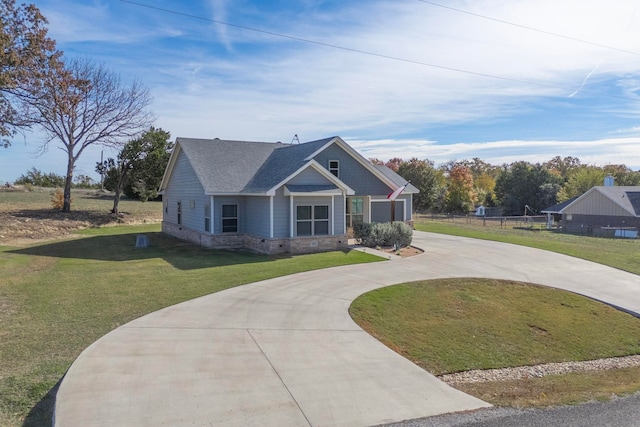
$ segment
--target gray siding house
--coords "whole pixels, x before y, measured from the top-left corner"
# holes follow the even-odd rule
[[[619,186],[608,185],[593,187],[580,196],[544,210],[541,212],[559,217],[562,230],[566,232],[599,236],[635,237],[640,226],[640,186]]]
[[[346,247],[349,230],[357,222],[389,222],[392,217],[392,204],[387,195],[408,183],[387,167],[372,164],[339,137],[330,138],[298,144],[290,144],[207,139],[177,138],[159,190],[163,198],[163,232],[209,248],[246,249],[269,254],[286,252],[299,253],[333,250]],[[412,223],[412,195],[419,191],[409,183],[395,201],[394,220]]]

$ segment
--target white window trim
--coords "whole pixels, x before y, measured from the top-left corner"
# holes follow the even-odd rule
[[[296,207],[295,216],[293,222],[295,226],[295,237],[311,237],[333,235],[333,201],[331,205],[321,204],[301,204],[294,206]],[[328,221],[328,234],[319,234],[321,235],[315,233],[315,221],[325,221],[324,219],[315,220],[315,207],[319,207],[317,206],[327,207],[327,211],[328,217],[326,221]],[[297,207],[307,206],[311,207],[311,219],[307,220],[297,220]],[[297,233],[297,226],[298,222],[311,222],[311,234],[307,235],[299,236]]]
[[[236,203],[224,203],[222,204],[221,205],[221,233],[238,233],[240,226],[239,228],[240,223],[239,218],[239,211],[238,204]],[[235,219],[236,221],[236,230],[234,231],[224,231],[224,220],[227,219]],[[224,206],[235,206],[236,208],[236,216],[234,217],[227,217],[223,216]]]
[[[328,163],[328,169],[331,174],[338,178],[340,177],[340,164],[339,160],[329,160]],[[331,166],[334,161],[337,165],[337,167],[333,168]],[[337,171],[336,172],[336,174],[333,174],[333,170]]]

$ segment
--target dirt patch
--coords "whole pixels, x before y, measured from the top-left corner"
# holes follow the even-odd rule
[[[381,248],[382,251],[388,253],[398,255],[402,257],[408,257],[418,255],[424,253],[421,249],[411,246],[407,246],[395,251],[393,247],[387,247]]]
[[[125,213],[116,215],[109,213],[90,211],[73,211],[69,213],[65,213],[51,209],[36,209],[32,210],[22,210],[10,212],[0,212],[0,245],[24,245],[40,241],[70,237],[78,230],[93,227],[126,224],[155,223],[161,222],[161,218],[154,216],[142,217],[138,215],[129,215]]]

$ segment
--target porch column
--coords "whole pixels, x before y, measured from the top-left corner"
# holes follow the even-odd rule
[[[294,237],[294,210],[293,195],[289,195],[290,203],[290,216],[289,214],[290,222],[290,237]]]
[[[342,193],[343,205],[343,213],[344,211],[343,220],[343,234],[347,234],[346,218],[347,208],[347,200],[346,193],[343,189]]]
[[[335,234],[334,232],[335,226],[334,228],[335,216],[335,206],[334,208],[335,200],[335,196],[332,195],[331,198],[331,212],[330,231],[330,235],[334,235]]]

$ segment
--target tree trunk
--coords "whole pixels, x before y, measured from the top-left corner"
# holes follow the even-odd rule
[[[117,184],[115,190],[113,207],[111,211],[114,215],[119,213],[119,203],[123,189],[125,181],[125,177],[127,173],[128,169],[128,163],[124,163],[119,167],[121,168]]]
[[[74,164],[74,160],[71,155],[69,155],[68,162],[67,171],[65,181],[64,194],[64,198],[62,210],[64,212],[70,212],[71,208],[71,188],[73,177]]]
[[[121,190],[119,186],[118,186],[115,191],[113,208],[112,208],[111,212],[114,214],[118,214],[119,213],[118,208],[119,210],[119,203],[121,195]]]

